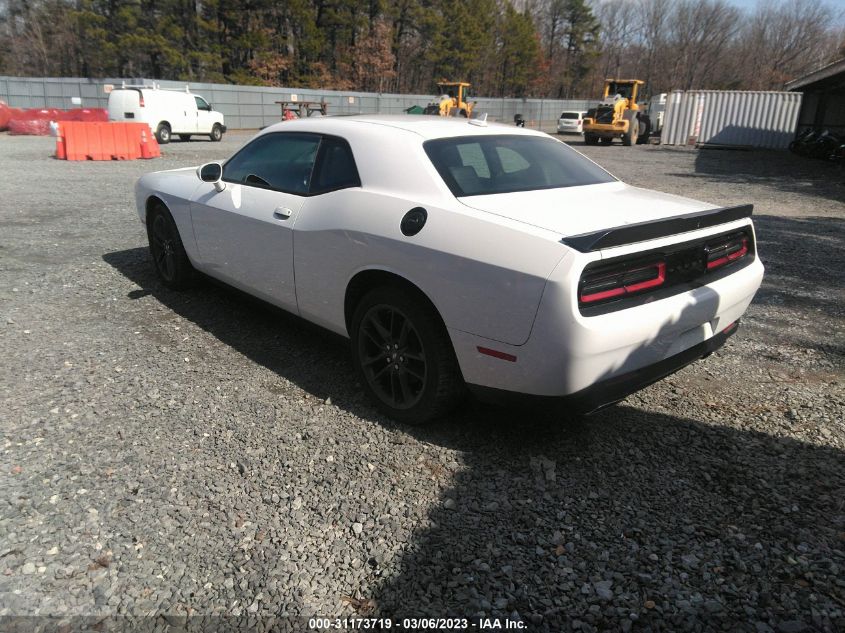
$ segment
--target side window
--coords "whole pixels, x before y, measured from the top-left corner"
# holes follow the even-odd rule
[[[343,139],[331,137],[324,137],[321,144],[314,177],[311,188],[311,193],[317,194],[344,188],[360,186],[360,180],[352,152],[347,142]]]
[[[223,170],[223,181],[303,195],[308,193],[313,168],[321,137],[313,134],[277,133],[261,136],[253,141],[225,163]]]
[[[202,98],[197,96],[193,97],[195,98],[196,105],[199,110],[203,110],[207,111],[209,110],[209,106],[207,102]]]

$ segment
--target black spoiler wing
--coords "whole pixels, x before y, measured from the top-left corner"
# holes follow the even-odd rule
[[[632,224],[563,238],[562,243],[584,253],[635,243],[723,224],[751,216],[753,211],[752,204],[708,210],[659,220]]]

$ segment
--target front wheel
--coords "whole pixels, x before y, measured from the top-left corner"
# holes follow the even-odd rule
[[[448,334],[435,310],[426,300],[410,290],[396,286],[385,286],[370,291],[359,303],[353,316],[351,330],[353,360],[367,392],[378,407],[390,417],[402,422],[416,425],[426,423],[446,414],[456,406],[464,392],[464,385]]]
[[[194,271],[183,245],[178,229],[170,213],[163,204],[159,204],[151,213],[147,223],[147,230],[150,250],[157,275],[164,285],[171,289],[176,290],[184,289],[190,285],[194,277]]]
[[[210,137],[212,141],[217,142],[221,141],[223,134],[222,127],[218,124],[214,124],[211,131]]]

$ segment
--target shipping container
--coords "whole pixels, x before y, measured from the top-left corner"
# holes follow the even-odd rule
[[[663,145],[717,145],[780,149],[786,149],[794,136],[801,105],[801,95],[796,93],[767,91],[674,91],[668,95],[661,141]]]

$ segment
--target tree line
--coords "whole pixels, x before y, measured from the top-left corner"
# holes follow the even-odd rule
[[[29,76],[134,77],[327,89],[431,94],[438,78],[471,81],[475,95],[510,97],[595,98],[605,77],[615,76],[645,79],[651,94],[672,89],[781,89],[785,81],[845,55],[845,14],[823,0],[762,0],[755,10],[743,11],[726,0],[0,0],[0,74]]]

